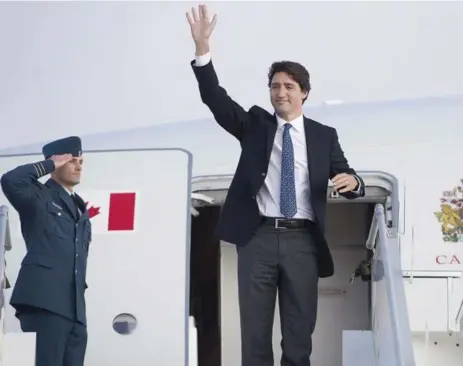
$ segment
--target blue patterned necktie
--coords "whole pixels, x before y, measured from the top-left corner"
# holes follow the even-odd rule
[[[281,177],[280,200],[280,210],[285,218],[291,218],[296,214],[297,210],[294,171],[294,155],[292,142],[290,132],[291,124],[287,123],[284,126],[282,150],[281,167]]]

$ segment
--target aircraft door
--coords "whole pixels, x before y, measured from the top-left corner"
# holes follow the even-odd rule
[[[88,342],[85,366],[111,366],[188,365],[188,349],[190,209],[191,156],[187,151],[170,149],[158,150],[146,150],[85,152],[81,184],[76,187],[76,192],[86,201],[92,224],[92,241],[89,249],[86,280],[88,287],[85,294],[87,306]],[[7,258],[9,271],[13,285],[26,249],[21,236],[18,216],[12,207],[11,226],[13,249]],[[21,164],[43,160],[39,155],[0,157],[0,171],[4,172]],[[8,204],[4,196],[0,196],[0,204]],[[11,315],[5,322],[15,322]]]

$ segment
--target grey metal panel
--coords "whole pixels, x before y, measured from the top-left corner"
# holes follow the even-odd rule
[[[105,364],[110,359],[111,365],[128,364],[122,360],[134,354],[129,363],[133,365],[144,365],[148,362],[189,365],[189,303],[191,215],[190,211],[192,170],[192,155],[184,149],[132,149],[130,150],[87,151],[83,183],[78,187],[78,191],[101,191],[141,189],[143,194],[140,204],[143,210],[143,229],[140,224],[137,229],[142,235],[94,235],[90,251],[87,278],[89,285],[87,295],[87,314],[89,318],[89,333],[94,335],[89,342],[86,362],[89,366]],[[131,335],[122,336],[113,331],[111,320],[115,314],[127,312],[127,308],[134,310],[140,323]],[[0,171],[5,171],[27,162],[44,159],[40,155],[22,154],[17,156],[0,157]],[[19,252],[25,251],[24,242],[20,243],[19,222],[15,221],[13,228]],[[145,249],[150,248],[153,254],[142,258],[135,248],[140,250],[142,241]],[[173,221],[165,213],[165,209],[179,219]],[[108,301],[107,294],[114,295],[117,301]],[[101,267],[104,263],[105,276],[101,276]],[[164,293],[171,297],[159,297],[157,293]],[[0,192],[0,202],[7,201]],[[114,278],[108,275],[110,268]],[[174,276],[178,285],[172,283]],[[184,321],[181,329],[177,326]],[[15,258],[18,263],[23,258]],[[121,258],[121,249],[125,255]],[[178,257],[182,262],[175,262]],[[166,312],[167,308],[173,311]]]
[[[374,351],[374,343],[372,331],[355,331],[351,330],[349,331],[344,331],[342,337],[343,350],[342,351],[342,366],[376,366]]]
[[[365,197],[359,198],[355,200],[349,200],[340,196],[332,199],[331,195],[333,190],[332,188],[328,188],[327,197],[329,203],[340,203],[344,204],[349,203],[385,203],[387,197],[391,194],[384,189],[379,187],[366,187],[365,191]],[[215,206],[223,204],[227,195],[228,190],[200,190],[195,193],[200,193],[206,195],[215,201],[211,204],[207,202],[197,200],[193,200],[194,206],[197,207],[209,206],[213,205]]]

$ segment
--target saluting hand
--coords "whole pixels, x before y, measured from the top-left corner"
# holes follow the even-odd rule
[[[336,175],[332,180],[335,190],[339,192],[339,193],[343,193],[352,191],[356,189],[358,184],[359,184],[355,176],[344,173],[343,173]]]
[[[73,158],[72,154],[65,154],[61,155],[54,155],[50,157],[50,161],[51,159],[53,161],[55,165],[55,169],[57,169],[63,166],[68,162],[72,160]]]
[[[217,20],[217,15],[215,14],[212,19],[212,21],[209,21],[209,16],[207,8],[205,5],[199,5],[198,10],[194,7],[192,9],[192,16],[187,11],[186,16],[191,28],[192,37],[197,47],[197,51],[208,52],[208,41],[211,34],[215,27]]]

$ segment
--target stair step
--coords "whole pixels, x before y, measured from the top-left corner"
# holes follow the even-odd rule
[[[36,333],[8,333],[2,335],[2,340],[1,344],[2,350],[0,366],[35,366],[35,361]]]

